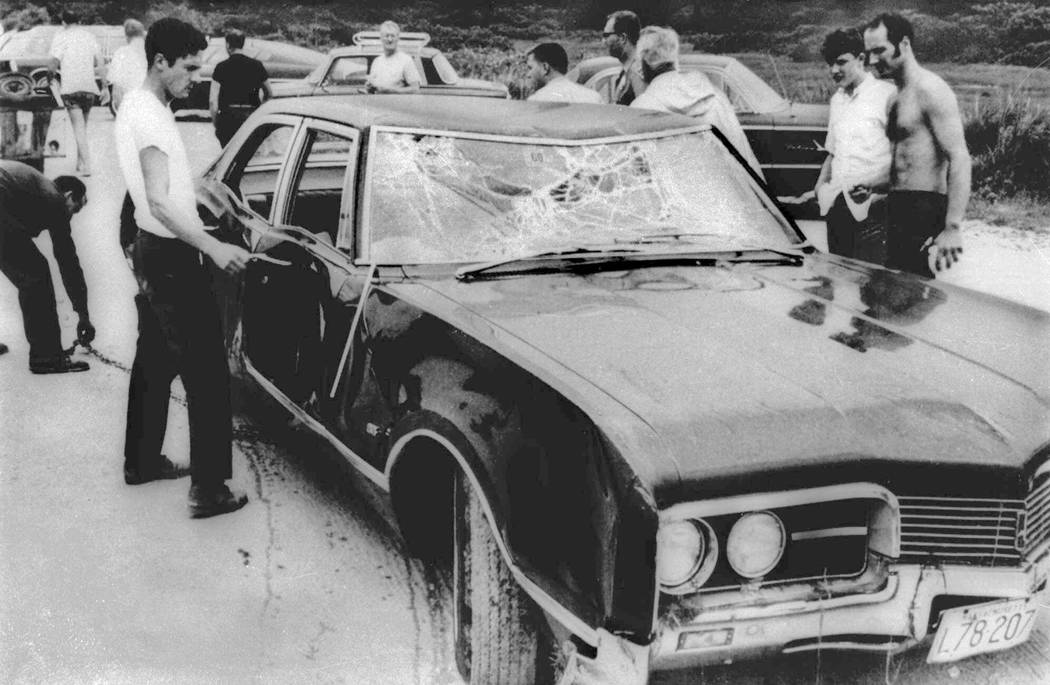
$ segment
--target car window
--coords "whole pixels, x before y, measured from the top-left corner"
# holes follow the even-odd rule
[[[615,85],[616,79],[619,73],[619,68],[616,68],[594,76],[588,85],[600,94],[604,102],[610,103],[614,102],[613,93]]]
[[[448,85],[452,85],[457,83],[459,79],[458,73],[444,55],[440,53],[436,53],[430,58],[422,58],[423,66],[426,73],[426,82],[429,84],[436,84],[443,83]]]
[[[701,236],[706,249],[719,250],[787,246],[795,234],[752,178],[709,130],[669,134],[653,138],[577,143],[546,143],[528,139],[478,140],[439,134],[380,131],[370,152],[362,248],[366,259],[381,264],[449,263],[513,258],[534,252],[569,248],[582,244],[610,244],[661,232],[682,231]]]
[[[280,168],[287,154],[294,129],[291,125],[283,124],[260,125],[241,149],[222,181],[241,198],[249,208],[261,217],[268,220],[272,213],[273,205]]]
[[[354,84],[363,84],[367,76],[371,60],[369,56],[349,56],[338,58],[334,60],[326,77],[327,83],[335,85]]]
[[[340,220],[342,216],[343,194],[347,173],[353,169],[355,141],[351,138],[320,130],[310,130],[307,135],[306,152],[302,157],[303,162],[296,171],[289,197],[288,223],[313,233],[330,244],[342,247],[349,247],[349,241],[340,239]],[[348,208],[346,214],[352,216],[352,211]]]

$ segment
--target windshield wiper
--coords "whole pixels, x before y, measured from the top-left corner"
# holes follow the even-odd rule
[[[626,249],[601,249],[576,247],[500,260],[461,268],[455,273],[458,280],[471,281],[488,275],[495,276],[510,273],[547,273],[571,270],[602,270],[621,268],[628,262],[633,266],[648,266],[656,264],[690,266],[714,266],[743,263],[800,266],[804,260],[803,255],[763,248],[693,252],[657,253]]]
[[[486,272],[508,265],[535,260],[555,259],[559,260],[570,260],[575,257],[584,258],[591,258],[595,256],[624,258],[630,254],[637,254],[639,250],[616,248],[602,248],[576,246],[560,249],[540,252],[462,267],[455,273],[458,280],[471,280]]]

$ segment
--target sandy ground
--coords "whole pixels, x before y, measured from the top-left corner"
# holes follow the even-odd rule
[[[134,345],[133,280],[116,246],[116,218],[123,190],[115,178],[110,116],[96,108],[90,125],[97,172],[88,179],[90,204],[74,221],[74,234],[85,269],[98,336],[89,374],[30,376],[15,289],[0,278],[0,338],[12,348],[0,361],[0,683],[458,683],[452,656],[445,580],[406,555],[398,538],[376,512],[370,487],[345,473],[315,439],[279,426],[262,429],[243,415],[237,418],[233,482],[251,495],[250,505],[236,514],[192,522],[185,511],[186,481],[127,487],[120,478],[127,376]],[[1050,683],[1050,611],[1045,611],[1029,644],[1004,654],[988,655],[949,666],[925,666],[923,650],[890,659],[861,655],[785,658],[704,671],[704,682]],[[1050,311],[1050,252],[1046,238],[970,224],[967,228],[966,259],[947,278]],[[219,149],[207,124],[182,124],[192,159],[202,168]],[[178,459],[188,454],[184,407],[173,404],[165,451]],[[72,339],[75,320],[60,286],[59,303],[67,342]],[[50,175],[67,172],[72,161],[58,158],[47,163]],[[813,241],[822,242],[819,225],[810,225]]]

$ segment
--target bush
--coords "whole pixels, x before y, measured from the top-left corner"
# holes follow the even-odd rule
[[[1032,105],[1030,101],[1017,98],[1005,98],[992,104],[979,103],[965,121],[965,135],[973,162],[972,191],[981,198],[993,201],[1006,197],[1023,195],[1042,200],[1050,200],[1050,188],[1045,181],[1050,175],[1050,111]]]

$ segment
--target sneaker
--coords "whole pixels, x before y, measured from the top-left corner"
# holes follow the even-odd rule
[[[86,371],[90,368],[87,362],[81,361],[74,361],[67,354],[62,356],[52,357],[34,360],[31,359],[29,365],[30,371],[34,374],[55,374]]]
[[[137,485],[159,480],[168,480],[181,478],[190,474],[190,467],[176,464],[161,454],[159,465],[145,469],[135,469],[124,466],[124,480],[127,485]]]
[[[191,486],[189,494],[189,509],[191,518],[205,518],[236,511],[247,504],[248,499],[245,494],[232,492],[225,484],[214,487],[207,487],[199,485]]]

